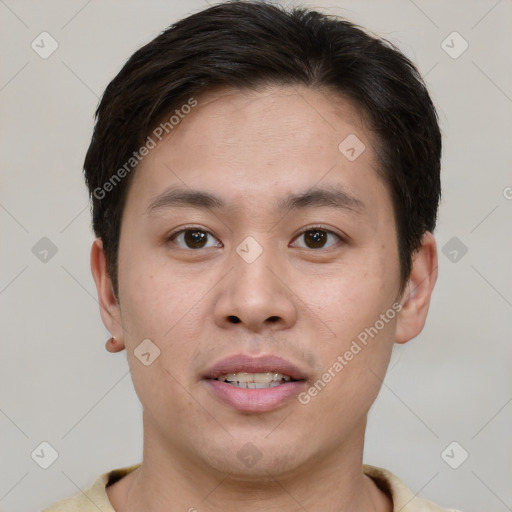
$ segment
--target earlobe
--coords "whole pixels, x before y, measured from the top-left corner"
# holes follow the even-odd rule
[[[105,252],[104,252],[102,240],[98,238],[93,242],[90,261],[91,265],[91,270],[96,286],[101,317],[105,326],[113,335],[111,339],[107,342],[106,347],[110,352],[116,352],[124,349],[123,334],[121,320],[119,303],[114,293],[111,279],[107,271],[107,265]],[[111,340],[115,340],[115,351],[111,341]]]
[[[418,335],[423,329],[426,319],[434,286],[437,279],[438,269],[437,249],[435,239],[431,232],[427,232],[423,237],[421,246],[414,255],[411,273],[407,285],[402,302],[402,308],[398,316],[395,341],[398,343],[405,343]]]
[[[105,347],[108,352],[115,353],[121,351],[125,348],[123,343],[118,340],[113,336],[112,337],[108,339],[105,345]]]

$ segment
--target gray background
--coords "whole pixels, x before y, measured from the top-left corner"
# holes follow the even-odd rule
[[[108,333],[102,325],[88,263],[92,239],[87,196],[80,171],[93,126],[92,116],[102,91],[134,50],[179,18],[206,7],[206,1],[41,1],[0,0],[0,56],[1,155],[0,222],[2,234],[0,288],[1,323],[0,388],[1,469],[0,478],[0,511],[37,510],[90,485],[101,472],[141,461],[142,448],[141,408],[131,383],[125,354],[111,355],[103,349]],[[426,328],[416,340],[396,348],[384,386],[369,416],[365,462],[391,469],[417,494],[469,512],[512,510],[512,414],[511,329],[512,287],[510,222],[512,205],[511,145],[512,77],[512,0],[466,1],[355,1],[302,2],[345,17],[396,43],[421,68],[438,109],[444,137],[443,194],[438,230],[439,275]],[[48,59],[41,58],[30,45],[46,30],[60,45]],[[40,467],[45,458],[30,455],[45,440],[60,455],[47,470]],[[45,253],[49,242],[39,240],[48,237],[58,251]],[[464,44],[455,30],[470,46],[455,59]]]

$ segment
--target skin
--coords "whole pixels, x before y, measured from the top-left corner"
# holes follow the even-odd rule
[[[126,348],[134,385],[144,409],[144,455],[141,467],[106,489],[115,511],[165,511],[174,510],[223,511],[298,510],[355,511],[392,511],[392,501],[363,473],[362,458],[367,414],[379,391],[395,342],[404,343],[418,335],[423,328],[437,274],[437,250],[433,235],[427,232],[415,257],[405,294],[398,298],[400,272],[394,216],[389,192],[378,174],[373,135],[349,102],[329,91],[304,87],[275,86],[249,92],[220,88],[198,97],[198,106],[139,164],[128,194],[122,221],[119,252],[119,297],[114,296],[100,239],[93,242],[91,265],[98,293],[103,321],[117,342],[106,346],[112,353]],[[275,354],[293,362],[307,373],[306,391],[350,346],[357,335],[398,302],[403,309],[305,406],[294,397],[275,410],[258,413],[240,412],[214,396],[202,377],[212,364],[232,354]],[[325,206],[299,209],[284,214],[274,211],[275,202],[293,193],[307,191],[314,186],[339,186],[364,203],[362,212]],[[228,208],[211,211],[182,206],[146,211],[153,199],[171,186],[210,192],[224,199]],[[169,241],[169,234],[185,228],[210,232],[206,248],[188,249],[183,236]],[[350,162],[337,147],[350,134],[355,134],[367,147],[356,160]],[[147,337],[160,349],[160,356],[147,367],[134,356],[134,350]],[[244,262],[235,249],[249,235],[264,249],[253,263]],[[246,467],[236,454],[247,443],[252,443],[262,456],[254,466]],[[320,247],[314,246],[304,232],[319,224],[331,234]]]

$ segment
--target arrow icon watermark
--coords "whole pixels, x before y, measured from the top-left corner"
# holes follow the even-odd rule
[[[159,357],[161,352],[157,345],[149,339],[145,339],[134,349],[134,354],[141,363],[146,366],[150,365]]]
[[[262,246],[252,237],[248,236],[237,246],[236,251],[240,256],[246,263],[252,263],[262,254],[263,250]]]
[[[353,162],[365,151],[366,147],[359,137],[354,134],[350,134],[338,145],[338,149],[349,161]]]

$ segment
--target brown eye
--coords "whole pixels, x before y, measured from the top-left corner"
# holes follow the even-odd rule
[[[209,247],[220,246],[220,242],[215,239],[211,233],[198,229],[186,229],[188,230],[183,230],[171,236],[170,240],[174,241],[178,245],[183,248],[190,249],[200,249]],[[209,237],[213,240],[213,244],[208,242]]]
[[[307,231],[304,235],[304,239],[307,246],[311,248],[319,248],[323,247],[327,239],[327,235],[325,231],[317,230],[312,231]]]
[[[296,240],[297,241],[303,238],[304,242],[304,245],[297,245],[302,248],[317,249],[324,249],[336,244],[341,238],[336,234],[326,230],[322,229],[315,228],[304,231]],[[329,245],[325,245],[329,242],[330,241]]]

